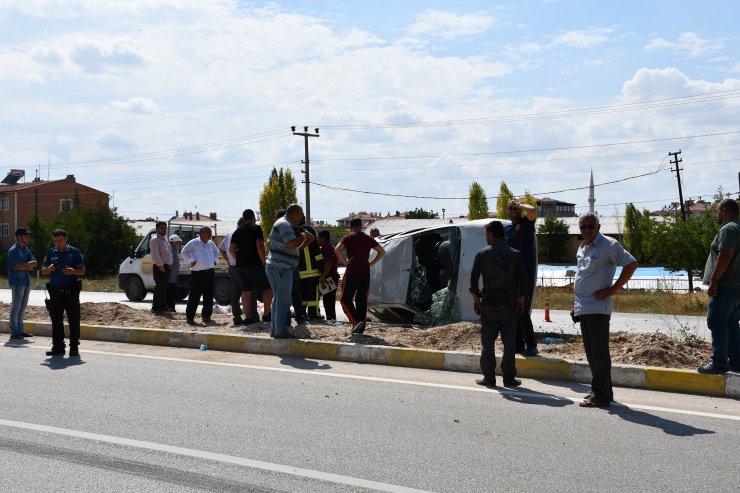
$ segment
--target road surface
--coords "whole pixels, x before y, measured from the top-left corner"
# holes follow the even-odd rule
[[[575,403],[587,390],[586,385],[525,381],[521,389],[497,391],[478,387],[469,374],[254,355],[83,341],[81,358],[46,358],[49,339],[38,337],[21,346],[1,337],[0,362],[3,384],[0,393],[0,491],[219,491],[438,491],[461,492],[500,491],[726,491],[737,489],[736,449],[740,439],[740,401],[617,388],[617,404],[608,410],[579,408]]]

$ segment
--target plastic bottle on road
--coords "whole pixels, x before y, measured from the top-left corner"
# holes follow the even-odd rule
[[[207,347],[205,344],[201,344],[200,346],[200,350],[203,351],[207,351],[208,348]]]
[[[565,340],[560,338],[547,337],[543,339],[544,343],[549,345],[550,344],[563,344],[566,342]]]

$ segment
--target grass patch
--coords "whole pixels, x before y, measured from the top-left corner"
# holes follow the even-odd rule
[[[706,315],[708,297],[705,292],[697,293],[678,293],[657,291],[623,290],[614,298],[614,311],[629,313],[652,313],[674,315]],[[571,310],[573,302],[573,292],[568,288],[548,287],[550,288],[537,288],[533,307],[537,309],[543,309],[545,303],[544,298],[549,296],[551,309]]]

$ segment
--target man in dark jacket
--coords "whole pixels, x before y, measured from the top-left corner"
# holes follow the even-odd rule
[[[515,335],[517,323],[517,315],[523,311],[525,298],[527,291],[527,275],[521,254],[516,250],[507,246],[504,241],[504,228],[501,222],[493,221],[486,226],[486,238],[489,245],[478,252],[475,257],[470,280],[470,290],[473,297],[475,312],[481,315],[481,331],[482,351],[480,361],[481,368],[484,378],[475,381],[481,386],[496,387],[495,367],[496,361],[494,349],[496,339],[500,332],[504,350],[501,367],[505,387],[515,387],[521,385],[521,381],[516,379],[515,356]],[[483,288],[481,291],[479,281],[482,276]]]
[[[315,241],[300,249],[299,271],[302,303],[302,308],[309,320],[314,320],[319,318],[319,306],[320,300],[319,281],[323,272],[324,264],[322,250],[320,245]],[[316,230],[310,225],[306,224],[305,215],[300,223],[300,227],[309,232],[312,236],[317,237]]]

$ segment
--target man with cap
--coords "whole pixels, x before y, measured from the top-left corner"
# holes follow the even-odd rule
[[[15,232],[16,242],[8,251],[7,263],[8,271],[8,280],[12,293],[12,298],[9,322],[11,333],[10,339],[22,339],[33,335],[24,332],[24,316],[28,301],[30,290],[30,271],[37,267],[37,262],[27,245],[31,235],[26,228],[18,228]]]
[[[172,256],[171,247],[166,237],[167,229],[167,223],[159,220],[156,224],[156,235],[151,238],[149,243],[149,247],[152,263],[153,276],[155,284],[152,307],[152,312],[162,312],[167,311],[167,287],[170,275],[169,270],[172,263]]]
[[[65,355],[64,330],[64,315],[66,311],[69,328],[70,356],[79,356],[78,348],[80,335],[80,307],[79,296],[81,289],[81,282],[78,277],[85,274],[84,259],[79,249],[67,244],[67,233],[61,229],[57,229],[52,232],[54,246],[47,251],[41,271],[43,275],[50,275],[50,281],[46,285],[50,298],[47,303],[47,308],[50,314],[52,325],[52,349],[46,352],[46,356]]]
[[[173,262],[169,265],[169,278],[167,286],[167,306],[169,312],[176,312],[176,296],[177,292],[176,287],[177,281],[179,276],[180,260],[179,254],[182,242],[181,238],[177,234],[173,234],[169,238]]]

